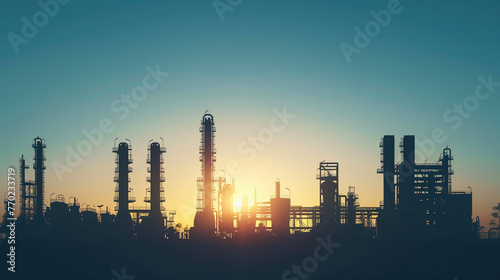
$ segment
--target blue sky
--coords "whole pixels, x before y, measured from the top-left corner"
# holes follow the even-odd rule
[[[378,143],[384,134],[395,134],[397,140],[405,134],[413,134],[421,141],[430,137],[434,128],[443,128],[448,138],[425,158],[435,162],[444,146],[449,145],[455,154],[453,187],[460,191],[472,185],[474,194],[474,215],[481,215],[482,223],[486,224],[491,207],[500,201],[499,179],[500,151],[495,148],[500,137],[499,125],[500,86],[471,113],[456,130],[442,118],[444,113],[474,94],[480,75],[500,82],[499,4],[495,1],[400,1],[401,13],[393,14],[389,23],[348,63],[339,46],[343,42],[354,45],[355,27],[362,29],[373,19],[371,11],[387,10],[389,1],[244,1],[224,13],[222,22],[212,1],[74,1],[59,6],[59,11],[15,52],[8,38],[9,32],[22,36],[23,16],[32,22],[35,14],[43,10],[38,3],[25,1],[3,1],[0,5],[0,35],[0,73],[3,93],[0,105],[0,122],[3,129],[1,167],[16,166],[20,154],[32,157],[31,140],[39,135],[47,140],[47,194],[56,193],[79,197],[82,203],[112,205],[114,164],[111,149],[115,137],[132,139],[135,160],[132,183],[139,198],[145,193],[146,145],[150,138],[163,137],[166,141],[166,192],[168,209],[192,208],[200,165],[198,160],[199,120],[207,108],[214,115],[217,128],[218,169],[224,169],[231,160],[239,162],[243,170],[235,178],[238,195],[248,194],[253,201],[253,188],[257,188],[259,201],[267,200],[273,189],[273,182],[277,177],[292,189],[292,204],[316,205],[319,194],[314,172],[320,160],[339,161],[341,166],[341,191],[346,193],[348,185],[356,185],[363,206],[376,206],[382,198],[382,177],[376,174],[379,157]],[[68,147],[75,147],[85,139],[81,131],[96,129],[103,118],[109,118],[115,127],[71,173],[66,173],[60,181],[52,168],[53,162],[64,163]],[[130,92],[148,74],[146,67],[157,67],[170,74],[123,120],[110,108],[113,101]],[[267,127],[276,110],[285,108],[296,117],[249,163],[237,147]],[[192,224],[191,209],[178,214],[184,224]],[[0,179],[5,182],[6,172],[1,172]]]

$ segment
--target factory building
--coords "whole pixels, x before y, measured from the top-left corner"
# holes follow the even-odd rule
[[[401,152],[401,163],[394,164],[394,135],[385,135],[380,143],[381,151],[381,161],[382,165],[377,173],[383,174],[384,198],[378,229],[378,236],[425,239],[432,238],[464,238],[472,235],[472,192],[468,191],[457,192],[452,190],[452,177],[454,173],[451,162],[453,158],[451,149],[446,146],[436,163],[415,163],[415,138],[412,134],[404,136],[400,144]]]
[[[417,163],[415,155],[415,136],[405,135],[400,142],[401,161],[396,162],[395,151],[395,136],[385,135],[380,142],[382,166],[376,171],[383,175],[383,201],[379,207],[361,207],[354,186],[343,187],[347,192],[343,195],[340,183],[339,162],[319,162],[316,177],[319,183],[319,202],[314,206],[292,205],[291,197],[281,194],[281,181],[275,181],[274,195],[269,201],[259,202],[256,195],[252,206],[249,205],[248,196],[244,195],[241,200],[241,209],[235,209],[234,202],[235,187],[234,178],[230,185],[223,177],[214,177],[215,165],[215,123],[212,115],[205,112],[201,121],[201,144],[199,149],[202,177],[197,178],[197,208],[193,227],[182,234],[183,238],[202,239],[206,238],[237,239],[268,237],[282,238],[290,235],[311,233],[330,234],[337,239],[375,238],[402,239],[460,239],[473,237],[480,227],[479,222],[472,224],[472,194],[470,190],[459,192],[452,190],[453,160],[452,149],[445,147],[436,163]],[[71,197],[67,203],[63,195],[51,196],[49,208],[44,206],[45,140],[36,136],[32,144],[35,153],[33,167],[35,175],[35,181],[26,180],[26,171],[29,167],[23,155],[20,160],[20,209],[19,224],[49,225],[52,236],[94,238],[100,235],[120,238],[178,239],[179,235],[174,228],[175,211],[167,211],[162,205],[165,201],[163,155],[167,151],[163,144],[152,140],[148,143],[147,168],[149,175],[146,180],[149,184],[144,201],[148,205],[143,207],[129,207],[130,203],[135,202],[132,192],[129,175],[132,171],[132,147],[129,139],[114,145],[115,161],[115,187],[116,216],[109,213],[97,213],[94,206],[88,205],[81,209],[76,197]]]

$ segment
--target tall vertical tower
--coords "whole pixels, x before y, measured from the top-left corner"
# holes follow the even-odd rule
[[[26,163],[24,156],[21,156],[20,161],[19,175],[20,195],[20,216],[19,218],[21,222],[30,222],[34,220],[35,188],[34,190],[35,183],[30,180],[26,181],[26,170],[30,168]]]
[[[395,144],[395,139],[393,135],[385,135],[382,140],[379,146],[381,147],[381,168],[377,170],[377,173],[381,173],[384,177],[383,184],[384,210],[385,213],[393,213],[395,209]]]
[[[44,150],[46,147],[44,140],[37,136],[33,141],[32,146],[34,149],[34,163],[33,167],[35,171],[35,189],[34,210],[34,220],[39,223],[42,223],[44,219],[43,215],[44,195],[44,174],[45,166],[44,161],[46,160],[44,154]]]
[[[164,174],[164,170],[162,166],[164,162],[162,154],[166,152],[166,148],[161,146],[158,142],[152,142],[148,148],[148,152],[147,163],[150,164],[148,171],[151,175],[146,179],[150,183],[150,187],[147,191],[150,193],[150,197],[146,197],[145,202],[150,202],[150,210],[148,218],[149,230],[150,235],[159,239],[163,239],[165,234],[164,227],[164,218],[161,212],[161,203],[165,202],[164,191],[162,184],[165,180]]]
[[[120,142],[118,147],[113,147],[113,151],[116,155],[115,163],[117,164],[115,171],[116,174],[114,180],[117,184],[115,191],[115,196],[114,201],[118,203],[118,212],[114,222],[118,231],[128,237],[132,237],[133,233],[133,224],[129,209],[129,202],[135,202],[135,198],[128,195],[132,191],[129,187],[130,178],[128,173],[132,172],[132,168],[128,165],[132,163],[131,150],[131,145],[126,142]]]
[[[398,198],[398,206],[401,211],[405,213],[412,213],[416,206],[415,195],[415,137],[412,135],[405,135],[402,140],[400,144],[401,149],[402,161],[399,167],[398,190],[399,195]]]
[[[203,178],[198,178],[198,203],[197,208],[198,210],[195,217],[194,226],[196,231],[203,235],[213,235],[215,232],[215,222],[213,202],[212,200],[216,198],[213,192],[215,191],[213,187],[213,173],[215,169],[214,164],[216,160],[215,155],[215,130],[214,119],[211,114],[206,114],[202,117],[200,130],[201,134],[200,157],[202,174]]]

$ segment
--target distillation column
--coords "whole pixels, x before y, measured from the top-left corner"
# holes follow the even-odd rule
[[[35,171],[35,187],[34,214],[34,218],[35,222],[40,223],[44,222],[43,210],[44,200],[44,174],[45,166],[44,161],[46,160],[44,156],[44,150],[46,147],[44,140],[38,137],[33,140],[32,146],[34,149],[35,154],[34,157],[34,163],[33,167]]]
[[[114,180],[117,184],[115,191],[115,196],[114,201],[118,203],[118,212],[114,221],[115,226],[118,231],[117,233],[122,234],[127,237],[133,237],[133,224],[129,209],[129,202],[135,202],[135,198],[129,196],[130,189],[129,186],[130,179],[129,174],[133,169],[128,165],[132,163],[131,152],[131,146],[125,142],[121,142],[118,146],[113,148],[113,152],[116,153],[116,157],[115,162],[117,165],[115,169],[116,176],[115,174]]]
[[[200,129],[201,135],[200,160],[202,163],[202,177],[201,179],[202,187],[198,189],[201,197],[201,205],[198,206],[198,210],[195,217],[194,224],[195,236],[197,231],[202,236],[208,237],[214,235],[215,231],[215,218],[213,212],[214,211],[212,202],[213,188],[213,173],[215,169],[214,165],[215,159],[215,153],[214,142],[215,134],[214,117],[210,114],[205,114],[202,119]]]
[[[165,147],[160,146],[159,142],[152,142],[148,148],[149,152],[147,162],[151,166],[147,169],[151,176],[146,179],[150,182],[150,197],[144,201],[150,203],[150,211],[148,219],[150,235],[155,238],[160,239],[164,239],[165,235],[165,229],[164,218],[161,212],[161,203],[165,201],[165,197],[163,195],[164,190],[162,184],[165,180],[163,173],[165,172],[162,167],[163,161],[163,155],[166,151]]]

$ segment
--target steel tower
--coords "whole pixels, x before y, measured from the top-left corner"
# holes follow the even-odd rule
[[[164,170],[162,166],[164,162],[162,154],[166,152],[166,148],[161,146],[158,142],[152,142],[148,148],[148,153],[147,162],[150,166],[147,171],[151,174],[147,177],[147,181],[150,182],[150,188],[146,191],[150,192],[150,196],[145,198],[145,202],[150,202],[150,210],[148,218],[149,228],[151,235],[160,239],[164,238],[165,231],[164,230],[164,218],[161,211],[161,203],[165,202],[164,191],[162,184],[165,180],[164,174]]]
[[[44,150],[46,146],[43,139],[37,136],[33,141],[32,146],[35,152],[33,169],[35,170],[35,189],[34,210],[34,218],[36,222],[42,223],[44,220],[43,213],[44,207],[44,174],[45,166],[44,162],[46,159],[44,155]]]
[[[113,147],[113,151],[116,155],[115,163],[117,164],[115,171],[116,174],[114,180],[117,184],[115,191],[114,201],[118,203],[118,212],[114,222],[118,231],[131,238],[133,234],[133,224],[129,209],[129,202],[135,202],[135,198],[129,195],[132,189],[128,187],[130,182],[129,173],[132,172],[132,168],[128,165],[132,163],[131,150],[131,145],[126,142],[121,142],[118,146]]]
[[[198,178],[198,203],[197,208],[198,210],[195,217],[194,225],[195,229],[203,235],[213,235],[215,232],[215,223],[213,201],[217,198],[214,194],[213,181],[213,173],[215,169],[214,164],[216,160],[215,155],[216,153],[214,139],[215,141],[215,132],[214,117],[210,114],[205,114],[202,119],[200,130],[201,134],[200,157],[202,174],[203,178]]]

